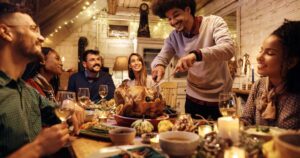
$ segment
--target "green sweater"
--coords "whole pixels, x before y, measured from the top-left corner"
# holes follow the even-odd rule
[[[49,124],[57,123],[58,120],[54,114],[53,109],[54,105],[49,101],[45,98],[39,95],[38,92],[26,84],[23,80],[19,79],[17,81],[13,80],[7,76],[4,72],[0,71],[0,157],[4,157],[18,149],[27,143],[32,142],[41,130],[42,126],[42,122]]]

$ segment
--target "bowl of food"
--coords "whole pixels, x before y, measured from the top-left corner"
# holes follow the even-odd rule
[[[298,132],[285,132],[287,133],[283,133],[275,137],[274,142],[277,151],[278,149],[280,156],[280,157],[289,158],[299,158],[300,152],[300,133]]]
[[[136,135],[136,130],[133,128],[121,127],[117,127],[117,128],[110,130],[109,131],[109,136],[114,145],[121,145],[132,144],[134,139]]]
[[[191,156],[195,152],[197,147],[199,144],[199,136],[196,134],[191,132],[179,131],[167,131],[169,132],[164,132],[159,134],[159,143],[162,150],[171,157],[182,157]]]

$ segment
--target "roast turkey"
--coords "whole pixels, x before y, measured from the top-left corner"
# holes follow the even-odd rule
[[[129,86],[126,84],[121,84],[116,90],[114,96],[116,102],[117,108],[117,114],[122,116],[140,118],[144,117],[147,118],[155,118],[160,116],[163,114],[163,110],[165,106],[165,102],[157,91],[152,88],[149,88],[141,86]]]

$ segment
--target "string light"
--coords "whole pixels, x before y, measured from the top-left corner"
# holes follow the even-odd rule
[[[80,13],[73,18],[67,21],[65,21],[64,20],[63,25],[67,27],[70,24],[74,24],[77,18],[78,20],[80,16],[85,16],[92,17],[93,20],[96,20],[97,19],[97,15],[100,11],[99,9],[95,9],[96,7],[96,2],[97,4],[96,0],[94,1],[93,1],[92,5],[87,1],[86,3],[85,1],[83,8],[82,6],[82,11],[80,11]],[[60,25],[56,28],[55,28],[53,32],[49,34],[50,37],[54,37],[55,34],[59,32],[63,28],[62,25]]]
[[[65,27],[68,27],[76,22],[80,17],[84,16],[89,17],[93,20],[97,20],[98,23],[104,25],[108,25],[107,12],[107,8],[97,9],[96,9],[98,5],[97,4],[96,0],[91,3],[87,2],[85,2],[83,7],[82,8],[83,10],[79,12],[76,16],[69,20],[65,21],[60,25],[56,28],[55,28],[53,32],[49,34],[49,36],[45,38],[52,38],[61,30]],[[154,38],[166,38],[173,29],[173,28],[169,26],[167,21],[165,20],[160,19],[157,23],[150,27],[151,36]],[[139,22],[134,20],[132,21],[134,22],[130,22],[130,28],[129,38],[132,39],[136,38],[136,33],[138,28]]]

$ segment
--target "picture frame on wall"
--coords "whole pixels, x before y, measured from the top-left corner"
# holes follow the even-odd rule
[[[128,38],[129,36],[129,29],[128,25],[114,25],[110,24],[109,27],[108,33],[108,37],[115,38]]]

